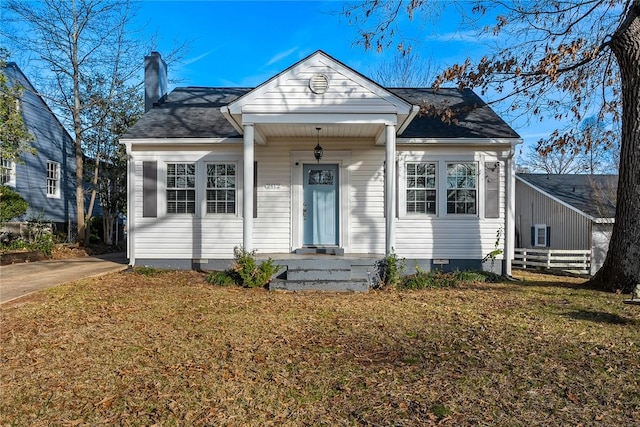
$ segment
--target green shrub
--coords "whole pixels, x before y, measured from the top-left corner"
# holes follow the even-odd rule
[[[378,283],[372,283],[373,287],[390,286],[396,286],[400,284],[403,278],[402,276],[406,265],[406,260],[393,252],[381,260],[377,261],[375,266],[378,274]]]
[[[495,273],[483,271],[458,271],[446,273],[438,270],[428,271],[423,271],[417,265],[415,274],[403,277],[398,286],[399,288],[408,289],[445,288],[454,287],[461,283],[470,282],[499,282],[502,278]]]
[[[234,250],[234,264],[226,273],[233,278],[236,283],[242,286],[250,288],[260,287],[264,287],[269,283],[271,279],[282,268],[270,258],[268,260],[258,264],[255,255],[256,251],[248,251],[241,247],[236,247]]]
[[[228,271],[211,271],[208,275],[206,280],[210,283],[217,286],[227,286],[236,285],[237,281],[232,274]]]
[[[453,273],[455,278],[459,281],[464,282],[483,282],[487,281],[487,277],[481,272],[473,271],[457,271]]]
[[[153,267],[145,266],[137,266],[133,268],[134,273],[145,276],[150,277],[154,276],[154,275],[158,274],[159,270]]]
[[[457,286],[458,281],[454,274],[450,273],[446,273],[439,271],[423,271],[416,265],[416,274],[405,276],[398,285],[399,288],[406,289],[445,288]]]
[[[26,222],[26,237],[19,236],[18,238],[11,237],[6,244],[0,244],[0,251],[7,252],[19,250],[35,251],[43,253],[47,256],[51,256],[54,248],[55,244],[51,223],[41,220],[43,219],[33,218]]]
[[[4,223],[22,215],[27,211],[28,205],[24,198],[18,193],[6,185],[2,185],[0,188],[0,224]]]

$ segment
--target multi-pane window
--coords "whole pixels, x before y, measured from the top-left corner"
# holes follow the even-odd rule
[[[60,164],[56,162],[51,161],[47,161],[46,168],[46,189],[48,197],[60,197]]]
[[[447,166],[447,214],[477,214],[477,167],[476,163],[449,163]]]
[[[13,170],[14,164],[12,160],[6,159],[0,157],[0,185],[11,185],[13,177]]]
[[[217,163],[215,164],[207,164],[207,182],[206,197],[207,213],[236,213],[236,165],[232,163]]]
[[[172,214],[191,214],[195,213],[195,163],[169,163],[167,166],[166,188],[167,196],[167,213]]]
[[[549,246],[547,236],[548,238],[548,229],[546,224],[534,224],[533,236],[534,240],[533,244],[534,246],[545,247]]]
[[[406,210],[407,214],[436,214],[436,171],[437,167],[436,163],[406,163]]]

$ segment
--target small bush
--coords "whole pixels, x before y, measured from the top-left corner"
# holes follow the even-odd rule
[[[458,279],[451,273],[446,273],[439,271],[429,271],[425,272],[416,265],[416,273],[412,275],[406,276],[402,279],[398,286],[399,288],[406,289],[411,289],[442,288],[455,287],[458,283]]]
[[[52,255],[55,244],[51,223],[38,218],[32,218],[26,222],[26,232],[24,237],[15,235],[11,233],[5,233],[0,244],[0,251],[5,252],[23,250],[40,252],[49,257]]]
[[[262,263],[258,263],[255,257],[256,251],[247,251],[241,247],[236,247],[234,250],[234,263],[228,270],[220,272],[220,271],[210,273],[207,279],[211,284],[222,286],[227,286],[233,284],[249,288],[264,287],[269,283],[271,279],[282,268],[270,258]]]
[[[482,272],[472,271],[457,271],[453,273],[455,278],[459,281],[464,282],[485,282],[487,278]]]
[[[501,277],[495,273],[483,271],[458,271],[446,273],[439,271],[424,271],[417,267],[414,275],[405,276],[399,284],[398,288],[409,289],[443,288],[454,287],[461,283],[476,282],[491,282],[495,283],[500,281]]]
[[[392,286],[398,286],[404,278],[402,276],[405,268],[406,262],[404,258],[400,257],[394,252],[393,252],[381,260],[377,261],[375,265],[378,275],[377,283],[372,283],[373,287]]]
[[[145,276],[150,277],[154,276],[154,275],[158,274],[159,270],[153,267],[145,266],[137,266],[133,268],[134,273]]]
[[[206,280],[210,283],[217,286],[227,286],[236,285],[237,281],[232,274],[228,271],[214,271],[209,273]]]
[[[24,198],[18,193],[6,185],[0,185],[0,224],[2,224],[26,213],[28,205]]]

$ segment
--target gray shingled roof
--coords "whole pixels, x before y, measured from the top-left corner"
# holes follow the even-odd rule
[[[402,133],[401,138],[521,138],[518,134],[503,120],[471,89],[459,90],[455,88],[441,88],[436,91],[428,88],[390,88],[388,90],[412,104],[422,106],[432,106],[437,109],[450,108],[456,119],[450,123],[446,123],[436,116],[418,115]]]
[[[197,87],[183,87],[176,89],[169,93],[165,101],[155,106],[141,117],[137,123],[128,130],[122,139],[163,138],[241,138],[241,136],[226,119],[220,111],[220,107],[228,104],[253,89],[251,88],[219,88]]]
[[[532,185],[594,218],[615,218],[615,209],[618,175],[586,175],[564,174],[536,174],[518,173],[518,177]]]
[[[237,138],[241,137],[221,113],[220,107],[229,104],[253,88],[222,88],[184,87],[173,90],[167,97],[165,101],[148,112],[124,135],[122,139],[165,138]],[[452,88],[444,88],[437,91],[420,88],[394,88],[388,90],[414,105],[432,105],[438,108],[448,107],[458,112],[457,121],[448,124],[436,117],[418,115],[399,137],[404,138],[520,138],[518,134],[506,123],[471,90],[460,91]]]

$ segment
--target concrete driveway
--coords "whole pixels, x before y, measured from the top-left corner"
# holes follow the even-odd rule
[[[0,266],[0,304],[10,301],[40,290],[83,278],[101,275],[126,269],[128,261],[124,252],[97,256],[92,256],[60,260],[51,260],[16,264]]]

